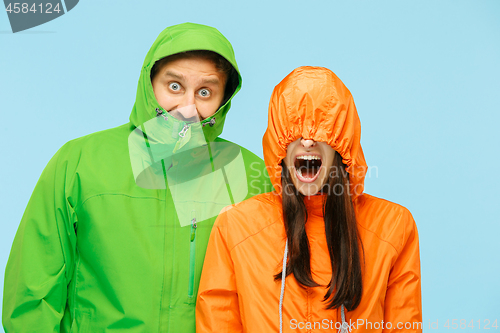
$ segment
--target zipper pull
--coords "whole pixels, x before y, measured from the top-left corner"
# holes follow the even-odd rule
[[[178,134],[180,138],[179,138],[174,147],[173,152],[174,153],[175,153],[180,149],[187,143],[189,142],[191,137],[191,133],[189,130],[189,125],[186,124]],[[174,132],[171,134],[175,135]]]
[[[187,124],[186,123],[180,132],[179,131],[179,136],[183,138],[185,137],[183,136],[185,136],[188,129],[189,129],[189,125]]]
[[[196,218],[194,218],[190,221],[192,222],[191,231],[191,237],[190,241],[193,242],[195,238],[195,235],[197,226],[196,222]]]

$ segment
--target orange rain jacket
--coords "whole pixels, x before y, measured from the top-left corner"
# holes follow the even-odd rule
[[[279,305],[281,281],[275,281],[273,276],[281,271],[286,239],[280,195],[281,179],[280,161],[285,157],[288,144],[301,137],[326,142],[341,155],[349,173],[352,197],[360,236],[364,247],[363,292],[361,303],[355,310],[346,312],[345,317],[353,332],[422,332],[420,265],[417,228],[410,212],[400,205],[363,193],[363,185],[367,167],[360,143],[360,121],[350,92],[332,71],[324,68],[312,67],[300,67],[287,76],[274,90],[270,103],[268,128],[263,138],[264,156],[275,191],[257,196],[228,208],[218,218],[213,228],[206,255],[199,289],[196,313],[198,333],[279,332]],[[286,278],[283,305],[283,332],[337,332],[341,321],[340,309],[326,310],[323,300],[326,290],[323,286],[311,288],[299,285],[292,274]],[[326,285],[331,277],[330,259],[326,243],[322,206],[323,195],[305,197],[308,216],[306,227],[310,248],[312,277],[319,284]]]

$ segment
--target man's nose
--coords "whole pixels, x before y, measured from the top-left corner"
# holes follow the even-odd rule
[[[190,91],[188,91],[181,96],[181,100],[179,104],[179,108],[183,108],[188,106],[195,105],[196,100],[195,99],[195,93]]]
[[[305,148],[311,148],[315,146],[316,144],[317,143],[313,140],[309,139],[303,139],[302,137],[301,142],[302,146]]]
[[[181,107],[180,107],[173,111],[176,115],[177,113],[181,115],[181,119],[183,118],[187,120],[193,118],[197,117],[197,109],[195,104],[192,104]]]
[[[178,106],[177,111],[181,114],[183,118],[188,119],[192,118],[197,116],[197,110],[195,102],[194,94],[192,93],[187,92],[181,98],[181,100]]]

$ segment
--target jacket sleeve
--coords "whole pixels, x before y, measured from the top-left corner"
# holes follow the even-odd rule
[[[240,315],[234,267],[227,241],[227,212],[219,214],[212,231],[207,250],[200,282],[196,308],[196,333],[206,333],[210,332],[219,333],[234,333],[243,332]]]
[[[65,197],[64,172],[58,174],[57,165],[59,151],[51,160],[44,170],[36,186],[25,211],[15,237],[5,272],[2,322],[6,333],[37,332],[61,332],[60,325],[66,310],[67,296],[67,291],[71,273],[68,268],[72,267],[71,242],[72,235],[67,229],[70,212],[67,207]]]
[[[417,229],[411,213],[405,209],[401,220],[404,231],[402,239],[402,243],[399,248],[398,255],[390,273],[386,295],[385,303],[384,328],[383,333],[396,332],[422,332],[423,325],[422,320],[421,293],[421,281],[420,266],[419,245]]]

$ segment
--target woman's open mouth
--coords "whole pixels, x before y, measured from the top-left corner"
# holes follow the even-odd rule
[[[317,178],[322,164],[321,155],[300,155],[296,156],[294,165],[295,167],[295,172],[297,177],[301,182],[308,183],[314,182]]]

